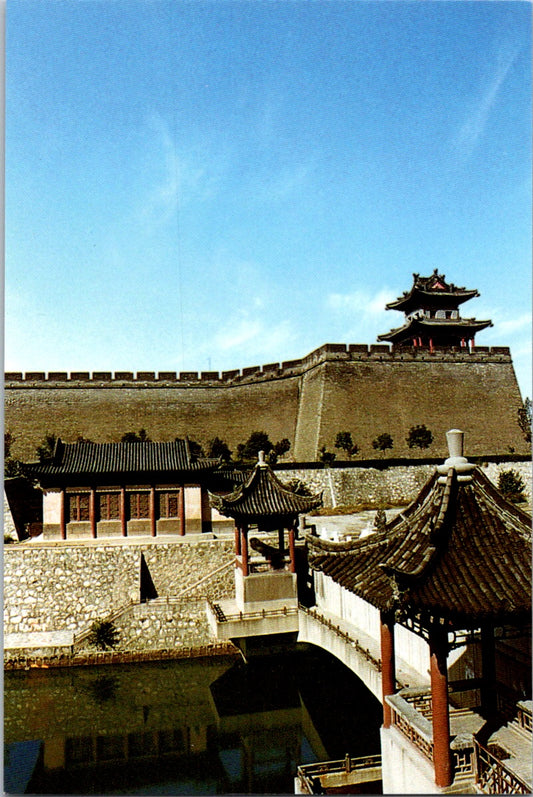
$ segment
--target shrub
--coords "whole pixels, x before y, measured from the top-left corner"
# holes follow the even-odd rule
[[[409,448],[417,447],[423,449],[428,448],[433,441],[433,436],[431,431],[423,424],[417,425],[410,428],[409,433],[406,439]]]
[[[326,448],[324,444],[319,452],[319,460],[323,463],[325,467],[329,467],[335,459],[337,455],[333,452],[329,452]]]
[[[89,644],[100,650],[106,650],[114,648],[117,644],[119,639],[119,635],[112,621],[100,620],[95,620],[92,625],[88,640]]]
[[[520,503],[526,500],[524,493],[525,486],[524,482],[519,473],[515,469],[500,471],[498,482],[498,488],[503,495],[510,501],[514,503]]]
[[[384,451],[393,447],[393,439],[390,434],[386,433],[381,433],[372,443],[373,448],[380,451]]]

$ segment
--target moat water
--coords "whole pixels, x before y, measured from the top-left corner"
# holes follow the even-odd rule
[[[352,672],[324,650],[301,645],[289,654],[244,662],[232,659],[201,659],[92,668],[6,672],[4,683],[4,792],[13,794],[186,795],[217,794],[292,794],[297,765],[322,760],[379,753],[380,704]]]

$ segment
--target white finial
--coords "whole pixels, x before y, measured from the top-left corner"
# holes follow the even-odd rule
[[[258,452],[258,463],[259,467],[267,467],[267,463],[265,461],[265,452],[262,450]]]
[[[463,455],[464,432],[458,429],[451,429],[446,434],[449,452],[449,456],[442,465],[438,466],[437,470],[440,475],[439,483],[443,483],[446,479],[446,474],[450,468],[454,468],[457,473],[458,482],[466,482],[471,480],[471,473],[474,467]]]

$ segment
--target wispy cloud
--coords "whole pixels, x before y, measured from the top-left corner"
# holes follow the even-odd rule
[[[484,131],[491,112],[496,102],[503,84],[520,50],[519,46],[503,46],[500,51],[495,69],[487,85],[459,128],[452,142],[456,155],[462,160],[466,160],[474,151]]]
[[[140,213],[144,221],[151,225],[160,226],[165,224],[174,217],[178,209],[194,201],[204,201],[213,197],[217,193],[224,168],[224,159],[219,152],[214,157],[208,142],[200,141],[186,147],[178,143],[169,123],[159,115],[154,115],[148,121],[147,125],[151,135],[145,159],[150,181]]]
[[[379,316],[385,313],[385,305],[395,298],[391,291],[382,288],[378,293],[374,294],[361,290],[357,290],[346,294],[334,293],[328,295],[326,302],[329,309],[340,313],[356,313],[368,317],[374,317]]]

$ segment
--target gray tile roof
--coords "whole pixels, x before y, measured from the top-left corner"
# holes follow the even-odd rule
[[[309,537],[311,567],[329,576],[340,585],[381,609],[394,609],[398,615],[427,623],[432,616],[445,618],[456,628],[474,627],[486,619],[502,623],[520,620],[527,622],[531,612],[531,518],[512,504],[508,503],[479,469],[474,470],[470,483],[458,483],[452,468],[446,484],[439,483],[436,473],[427,483],[415,501],[386,526],[385,530],[349,544],[328,543]]]
[[[161,473],[181,471],[199,471],[207,469],[213,469],[219,465],[219,459],[196,458],[191,456],[186,439],[168,442],[101,443],[86,442],[67,445],[58,439],[53,459],[47,462],[26,464],[24,468],[28,475],[36,477],[59,477],[69,475],[128,473]]]
[[[266,464],[258,463],[245,483],[238,486],[232,493],[225,495],[209,494],[211,505],[219,511],[222,515],[233,518],[243,523],[254,523],[270,519],[279,518],[292,519],[301,513],[308,512],[322,505],[322,493],[311,496],[301,496],[287,489]]]

